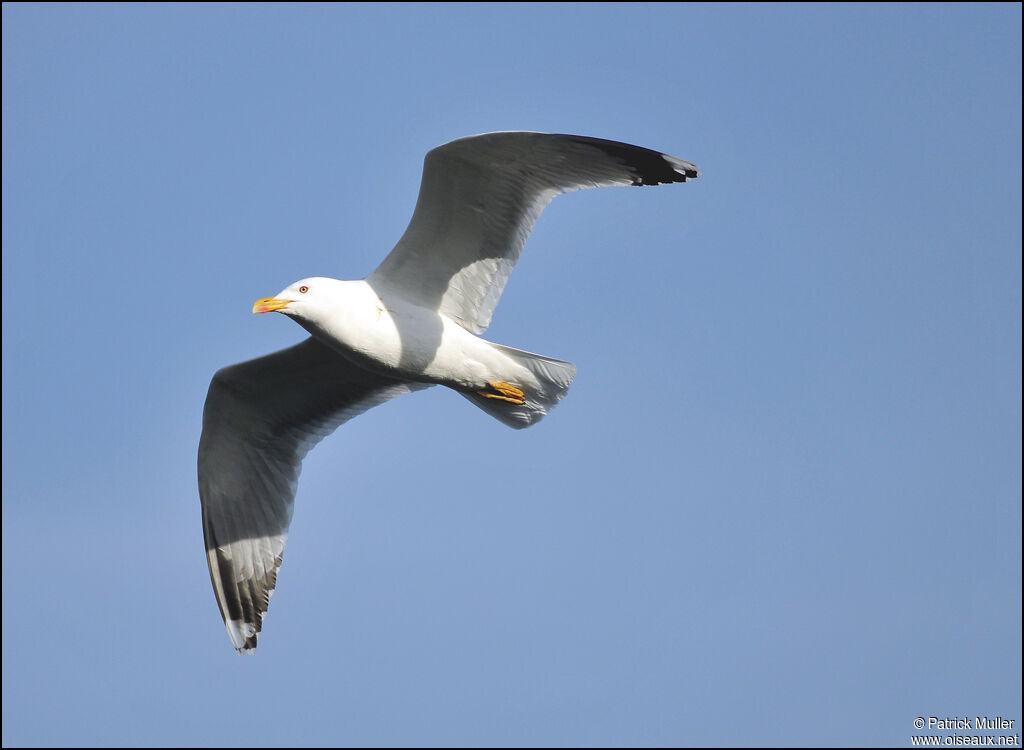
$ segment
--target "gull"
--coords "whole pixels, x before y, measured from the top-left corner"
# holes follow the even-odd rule
[[[524,132],[499,132],[459,138],[427,153],[417,203],[410,223],[394,249],[368,277],[350,282],[316,276],[296,281],[273,297],[256,300],[253,313],[279,312],[293,319],[312,335],[300,343],[271,354],[219,369],[211,381],[204,409],[198,455],[198,479],[207,560],[216,599],[231,642],[240,654],[254,651],[282,561],[302,459],[313,446],[347,420],[400,395],[436,385],[447,386],[511,428],[524,428],[537,422],[565,396],[576,373],[574,364],[502,345],[481,338],[537,218],[556,194],[603,186],[639,186],[683,182],[700,176],[695,164],[642,147],[592,137]]]

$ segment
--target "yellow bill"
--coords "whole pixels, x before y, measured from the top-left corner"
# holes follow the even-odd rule
[[[264,313],[283,310],[293,301],[291,300],[271,297],[257,300],[254,304],[252,310],[253,313]]]

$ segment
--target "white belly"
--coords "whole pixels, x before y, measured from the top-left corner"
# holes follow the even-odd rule
[[[381,299],[366,282],[356,282],[361,286],[352,288],[353,294],[347,296],[345,309],[316,333],[361,365],[401,379],[442,384],[461,390],[476,391],[495,381],[514,382],[529,386],[536,383],[532,373],[485,340],[469,332],[453,321],[435,311],[412,305],[401,299]]]

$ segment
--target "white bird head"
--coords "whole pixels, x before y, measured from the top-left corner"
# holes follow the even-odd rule
[[[253,304],[252,313],[279,312],[301,320],[316,321],[322,314],[326,314],[329,302],[334,298],[330,292],[343,283],[335,279],[320,277],[311,277],[295,282],[273,297],[259,299]]]

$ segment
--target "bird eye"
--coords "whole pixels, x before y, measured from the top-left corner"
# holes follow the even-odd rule
[[[301,286],[298,291],[303,294],[307,293],[310,287],[306,286]]]

